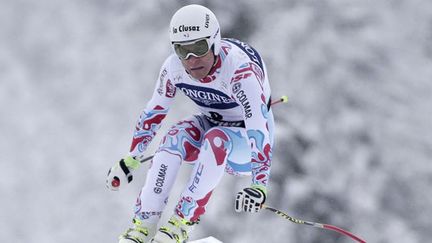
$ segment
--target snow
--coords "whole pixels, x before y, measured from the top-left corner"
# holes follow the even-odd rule
[[[222,242],[213,237],[209,237],[205,238],[193,241],[190,241],[190,243],[222,243]]]

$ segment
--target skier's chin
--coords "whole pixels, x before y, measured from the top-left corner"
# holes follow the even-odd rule
[[[204,67],[197,67],[199,68],[194,68],[189,70],[190,75],[194,78],[197,79],[201,79],[207,76],[208,72],[205,71]]]

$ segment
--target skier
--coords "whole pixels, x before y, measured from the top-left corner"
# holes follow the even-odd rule
[[[144,243],[148,242],[165,243],[173,242],[178,243],[187,241],[192,230],[204,213],[212,192],[218,184],[225,172],[234,175],[252,175],[251,184],[238,192],[234,202],[236,211],[258,212],[266,200],[271,162],[273,139],[273,116],[270,106],[270,89],[266,67],[258,52],[246,43],[233,39],[221,39],[219,24],[213,12],[207,8],[199,5],[189,5],[179,9],[173,16],[170,23],[170,39],[174,53],[167,58],[161,68],[158,80],[151,99],[137,121],[130,152],[110,169],[107,179],[107,187],[115,191],[133,181],[132,172],[138,168],[148,145],[152,141],[177,93],[182,92],[198,106],[199,113],[182,120],[172,126],[163,138],[152,160],[152,164],[148,171],[145,184],[137,199],[132,227],[119,237],[119,243]],[[157,230],[157,227],[180,166],[182,162],[193,165],[192,173],[188,182],[169,221]]]

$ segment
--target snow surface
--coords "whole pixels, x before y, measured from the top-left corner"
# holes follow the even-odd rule
[[[224,1],[112,0],[0,0],[0,157],[2,173],[0,177],[0,239],[11,239],[18,243],[61,243],[113,242],[130,224],[135,199],[145,179],[146,166],[139,170],[134,184],[118,194],[105,189],[105,178],[108,168],[128,151],[135,120],[149,98],[161,64],[171,50],[168,41],[168,26],[171,15],[184,3],[208,3],[220,19],[223,37],[235,37],[247,41],[259,50],[268,65],[274,97],[289,95],[290,103],[273,108],[277,122],[276,144],[268,204],[298,218],[337,225],[375,243],[400,242],[408,243],[429,242],[432,237],[432,192],[432,16],[432,1],[422,0],[238,0],[228,4]],[[227,176],[216,190],[201,223],[193,233],[193,240],[211,235],[227,243],[278,242],[310,243],[351,242],[348,238],[335,233],[291,223],[266,211],[253,215],[235,213],[233,207],[234,193],[250,183],[247,178],[239,179]],[[191,102],[179,96],[157,139],[176,120],[191,113]],[[183,168],[166,211],[169,215],[191,168]],[[159,141],[155,141],[148,154],[155,150]]]
[[[193,241],[190,241],[190,243],[223,243],[217,239],[213,237],[208,237],[206,238],[205,238]]]

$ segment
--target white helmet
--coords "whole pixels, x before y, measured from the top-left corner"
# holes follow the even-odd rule
[[[206,7],[199,5],[194,4],[181,7],[173,16],[170,23],[170,40],[172,45],[175,42],[185,42],[208,37],[209,47],[213,47],[214,55],[218,55],[220,51],[221,45],[221,37],[219,24],[214,13]]]

